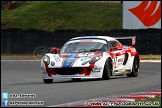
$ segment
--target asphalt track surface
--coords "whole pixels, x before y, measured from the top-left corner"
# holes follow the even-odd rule
[[[86,100],[90,99],[110,96],[117,95],[125,95],[131,93],[138,92],[155,89],[161,89],[161,61],[160,63],[152,62],[148,63],[142,62],[140,64],[140,72],[138,77],[130,78],[129,78],[125,76],[115,76],[110,78],[112,79],[108,80],[102,80],[90,79],[82,80],[79,82],[75,82],[70,79],[55,79],[53,83],[51,84],[45,84],[42,80],[42,78],[40,70],[40,61],[1,61],[1,92],[7,92],[10,94],[22,94],[20,93],[29,94],[34,94],[37,96],[34,98],[9,98],[9,101],[43,101],[45,105],[38,105],[37,107],[57,105],[72,102]],[[30,106],[20,105],[9,105],[12,107],[17,107],[21,106],[28,107],[32,107],[29,105]],[[33,105],[34,108],[37,105]]]

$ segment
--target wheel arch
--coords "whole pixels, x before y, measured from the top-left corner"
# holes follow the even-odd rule
[[[137,57],[139,65],[140,63],[140,58],[138,53],[136,53],[131,61],[132,67],[131,65],[131,70],[132,72],[132,68],[135,57]]]
[[[111,71],[110,75],[112,76],[113,68],[113,61],[111,57],[108,57],[106,61],[109,60],[107,61],[111,62]],[[106,62],[105,61],[105,63],[106,63]]]
[[[140,67],[140,58],[138,54],[136,54],[135,57],[137,57],[138,63],[138,70]]]
[[[138,61],[139,64],[140,64],[140,58],[138,52],[135,56],[135,57],[137,57]],[[139,65],[140,66],[140,65]]]

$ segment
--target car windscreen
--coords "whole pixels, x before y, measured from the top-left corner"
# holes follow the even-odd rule
[[[73,40],[69,41],[66,43],[64,45],[61,49],[60,53],[74,53],[85,52],[100,51],[106,51],[108,50],[108,46],[105,40],[95,39],[81,39],[79,40]]]

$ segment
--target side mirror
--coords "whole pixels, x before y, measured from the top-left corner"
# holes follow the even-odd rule
[[[51,48],[50,51],[50,53],[56,54],[60,54],[60,48]]]

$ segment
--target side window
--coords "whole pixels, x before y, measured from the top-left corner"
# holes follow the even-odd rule
[[[117,45],[117,46],[121,46],[122,48],[122,45],[118,40]]]
[[[110,47],[112,47],[112,42],[110,40],[109,43]]]
[[[117,45],[117,41],[114,41],[114,47],[118,46]]]
[[[117,41],[109,41],[110,47],[116,47],[117,45]]]

